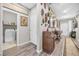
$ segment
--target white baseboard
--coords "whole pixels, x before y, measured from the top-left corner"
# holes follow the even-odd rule
[[[3,56],[3,54],[4,53],[0,52],[0,56]]]
[[[32,43],[37,46],[37,44],[33,43],[35,42],[29,41]]]
[[[39,55],[42,51],[43,50],[37,50],[37,52]]]
[[[17,46],[21,46],[29,43],[32,41],[27,41],[29,42],[25,42],[17,45]]]

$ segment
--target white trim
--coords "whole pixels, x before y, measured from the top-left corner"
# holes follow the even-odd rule
[[[36,51],[39,55],[42,51],[43,50],[36,50]]]
[[[19,22],[18,19],[19,21],[19,13],[17,13],[17,26],[16,33],[17,31],[16,36],[17,34],[16,39],[17,40],[16,44],[17,42],[16,46],[20,45],[19,44],[19,24],[18,26]]]
[[[16,45],[19,46],[20,46],[30,43],[30,41],[27,42]]]
[[[37,46],[37,44],[36,44],[30,40],[30,42]]]
[[[6,48],[5,48],[4,44],[3,47],[4,45],[3,50],[11,49],[9,48],[16,47],[16,44],[12,45],[14,46],[10,46]]]
[[[17,13],[17,46],[20,46],[26,44],[27,42],[19,44],[21,43],[19,43],[20,37],[19,38],[20,33],[19,35],[20,31],[20,26],[21,28],[20,23],[19,19],[20,21],[20,16],[24,16],[28,17],[28,15],[20,14],[22,13]]]
[[[17,14],[18,12],[11,10],[7,8],[3,7],[3,10],[6,11],[11,12]]]
[[[1,36],[0,39],[1,43],[0,41],[1,45],[1,50],[0,53],[1,51],[0,56],[4,55],[3,54],[3,23],[2,25],[3,17],[3,12],[2,8],[3,8],[1,3],[1,15],[0,22],[1,28],[0,26],[1,30],[1,34],[0,32]]]
[[[21,29],[20,22],[18,19],[20,19],[20,16],[23,16],[28,17],[28,21],[29,21],[29,16],[27,15],[23,15],[25,14],[18,13],[17,24],[17,37],[18,35],[17,39],[20,40],[19,34],[20,36],[19,32],[20,34],[20,27]],[[18,43],[17,46],[21,46],[27,44],[31,42],[29,37],[29,41],[21,43],[18,41],[16,42]],[[28,27],[24,27],[27,28],[29,29],[29,23],[28,23]],[[29,32],[29,34],[30,34],[30,33]]]
[[[16,28],[17,35],[16,33],[17,37],[16,36],[17,40],[16,38],[17,41],[16,46],[20,45],[19,44],[19,26],[21,25],[18,25],[19,24],[21,24],[19,22],[21,21],[18,21],[19,18],[20,20],[20,16],[25,16],[29,18],[29,16],[15,11],[9,9],[4,7],[2,7],[2,11],[6,11],[11,12],[17,15],[17,25],[17,30]]]
[[[13,13],[17,15],[17,17],[16,22],[18,19],[18,12],[16,12],[7,8],[3,7],[2,6],[2,11],[5,11]],[[16,38],[17,41],[16,44],[17,46],[18,44],[19,39],[17,39],[18,34],[15,35],[17,35]],[[17,32],[18,27],[18,25],[16,31],[17,33],[18,31]],[[18,23],[18,22],[17,21],[17,23]],[[2,23],[2,25],[3,25],[3,24]],[[17,24],[16,23],[16,25],[17,25]]]

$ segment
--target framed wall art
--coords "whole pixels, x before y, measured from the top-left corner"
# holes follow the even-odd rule
[[[22,16],[21,15],[20,24],[22,26],[28,26],[28,17]]]

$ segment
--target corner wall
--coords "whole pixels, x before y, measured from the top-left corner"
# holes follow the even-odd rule
[[[38,21],[37,16],[37,7],[35,6],[34,8],[30,10],[30,15],[29,13],[30,21],[30,38],[31,42],[35,44],[36,46],[37,44],[37,19]]]
[[[48,7],[49,7],[47,2],[45,7],[43,3],[41,6],[41,3],[38,3],[37,6],[37,51],[39,54],[42,50],[42,42],[43,40],[42,35],[44,30],[47,30],[47,25],[46,27],[44,23],[44,27],[43,24],[43,19],[44,17],[44,21],[45,21],[47,22],[44,22],[47,24],[48,19],[47,21],[46,21],[45,17],[45,15],[48,11]],[[43,16],[41,15],[42,11],[41,12],[42,8],[44,11],[44,15]]]
[[[8,12],[9,11],[10,11],[16,14],[17,16],[17,31],[16,29],[17,33],[17,46],[19,46],[25,44],[30,41],[29,36],[29,18],[28,19],[28,26],[21,26],[20,23],[20,19],[21,21],[20,16],[30,17],[29,16],[29,14],[28,16],[29,10],[23,7],[18,4],[14,3],[13,4],[11,3],[3,3],[3,8],[6,8]]]

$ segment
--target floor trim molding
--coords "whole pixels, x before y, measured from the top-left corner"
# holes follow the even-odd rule
[[[32,41],[27,41],[29,42],[25,42],[17,45],[17,46],[21,46],[29,43]]]
[[[37,50],[37,52],[39,55],[42,51],[43,50]]]

